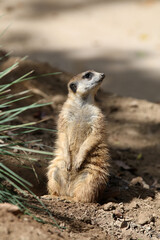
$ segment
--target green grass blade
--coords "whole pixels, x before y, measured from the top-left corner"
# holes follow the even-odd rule
[[[1,72],[0,73],[0,79],[1,79],[6,75],[9,73],[18,66],[18,62],[16,62],[16,63],[12,65],[12,66]],[[2,88],[0,88],[0,91],[4,91],[7,87],[8,89],[8,85],[10,84],[6,84],[6,86]]]
[[[29,95],[16,99],[9,101],[0,105],[0,108],[2,108],[10,106],[10,104],[15,103],[13,102],[17,102],[28,98],[32,96],[30,95]]]
[[[45,155],[49,155],[53,156],[55,155],[51,152],[38,150],[25,148],[25,147],[16,146],[15,148],[14,146],[12,147],[13,146],[10,147],[8,148],[20,150],[28,152],[37,153]]]
[[[21,182],[23,182],[28,185],[31,186],[32,186],[32,184],[22,178],[11,170],[4,165],[5,164],[0,163],[0,167],[4,169],[5,170],[5,174],[6,172],[9,176],[13,176],[17,179],[21,180]]]
[[[31,71],[27,73],[15,80],[10,83],[7,84],[2,87],[2,89],[0,86],[0,92],[1,92],[8,88],[14,84],[19,83],[22,81],[28,80],[27,79],[26,77],[32,73],[34,71]],[[4,71],[0,73],[0,79],[2,78],[18,66],[18,63],[16,63]]]
[[[4,124],[4,126],[0,126],[0,132],[6,131],[7,130],[8,131],[12,129],[16,129],[16,130],[20,128],[26,127],[27,126],[37,124],[35,122],[31,122],[29,123],[21,124],[12,126],[10,125],[5,126]]]

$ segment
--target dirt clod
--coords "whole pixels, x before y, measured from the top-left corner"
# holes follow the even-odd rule
[[[112,210],[116,208],[115,206],[116,205],[111,202],[108,203],[103,205],[103,209],[106,211],[108,211]]]
[[[123,228],[127,228],[128,224],[128,222],[126,221],[124,221],[122,222],[120,227]]]
[[[138,215],[137,222],[138,224],[143,225],[144,225],[151,222],[152,219],[152,215],[151,217],[149,213],[142,212]]]
[[[18,206],[8,203],[0,203],[0,211],[5,211],[13,214],[16,215],[22,214],[22,212]]]
[[[146,184],[146,182],[141,178],[143,177],[135,177],[137,178],[133,178],[130,183],[132,185],[139,185],[143,187],[144,188],[149,189],[150,188],[148,184]]]

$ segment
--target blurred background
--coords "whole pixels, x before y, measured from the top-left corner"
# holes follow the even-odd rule
[[[106,73],[106,79],[103,84],[103,89],[108,92],[113,92],[125,96],[131,96],[156,102],[160,102],[160,1],[156,0],[72,0],[9,0],[0,0],[0,11],[2,16],[0,20],[1,32],[9,25],[9,27],[1,39],[1,47],[8,51],[12,50],[12,55],[19,56],[23,56],[28,55],[30,59],[46,62],[60,69],[75,74],[90,69]]]

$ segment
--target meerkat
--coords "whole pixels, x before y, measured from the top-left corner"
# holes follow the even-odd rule
[[[106,140],[106,127],[105,118],[100,109],[95,102],[95,96],[105,76],[104,73],[100,73],[93,71],[88,71],[77,75],[70,80],[68,84],[68,97],[61,110],[58,120],[58,129],[57,138],[55,146],[55,157],[51,162],[49,166],[47,175],[48,177],[48,191],[51,196],[60,196],[66,198],[70,197],[73,201],[82,202],[95,202],[99,200],[105,190],[109,173],[109,153]]]

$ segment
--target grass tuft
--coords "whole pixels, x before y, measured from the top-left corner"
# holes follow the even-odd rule
[[[14,85],[23,81],[29,80],[35,78],[35,76],[30,76],[32,72],[30,72],[9,83],[4,84],[0,85],[0,154],[2,159],[6,156],[10,156],[13,158],[17,159],[17,157],[34,161],[37,159],[27,155],[27,152],[35,154],[42,154],[48,156],[53,156],[53,152],[31,149],[27,146],[33,141],[23,142],[19,140],[13,140],[12,136],[16,136],[16,139],[18,138],[18,135],[26,134],[34,131],[41,130],[46,130],[52,132],[55,130],[40,128],[36,125],[36,122],[32,122],[19,124],[14,124],[20,114],[28,110],[50,105],[52,103],[34,103],[26,106],[18,107],[13,107],[13,103],[19,102],[24,100],[30,97],[28,90],[13,94],[11,88]],[[31,194],[37,202],[41,205],[40,209],[46,212],[52,220],[57,227],[59,227],[51,213],[40,199],[30,190],[31,184],[20,176],[7,167],[4,163],[0,162],[0,203],[8,202],[16,205],[27,214],[31,215],[35,219],[40,222],[46,223],[45,221],[33,215],[29,209],[31,207],[35,208],[36,207],[28,202],[28,194]],[[17,62],[0,73],[0,79],[1,79],[16,68],[20,64]],[[56,74],[60,74],[58,73],[42,74],[41,76],[46,76]],[[21,153],[17,153],[18,150]],[[38,140],[33,143],[40,141]]]

